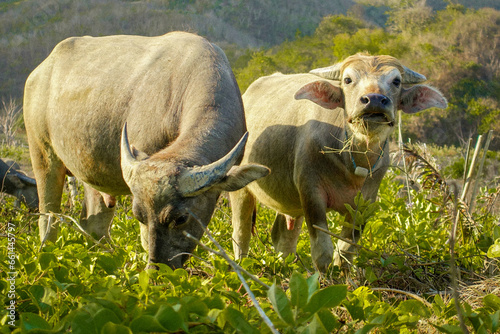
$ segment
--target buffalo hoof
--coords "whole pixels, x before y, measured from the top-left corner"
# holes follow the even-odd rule
[[[332,262],[332,254],[322,253],[319,257],[313,258],[313,261],[315,266],[318,271],[322,273],[326,273],[328,269],[328,268]]]

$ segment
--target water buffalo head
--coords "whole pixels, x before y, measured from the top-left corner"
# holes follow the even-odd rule
[[[141,223],[141,239],[143,247],[149,251],[149,263],[164,263],[173,268],[180,268],[197,245],[184,236],[183,230],[200,239],[203,234],[203,229],[198,220],[206,226],[210,219],[221,191],[235,191],[245,186],[249,183],[268,174],[270,170],[264,166],[256,165],[234,166],[243,152],[247,137],[246,133],[232,150],[219,160],[207,165],[190,167],[181,162],[174,160],[170,161],[160,154],[156,154],[149,156],[130,147],[127,134],[126,124],[122,130],[121,153],[121,163],[123,176],[133,195],[133,214]]]
[[[312,70],[311,73],[329,80],[341,81],[339,85],[335,85],[327,81],[315,81],[304,86],[295,95],[296,99],[308,99],[326,108],[333,109],[340,107],[344,109],[344,114],[348,129],[356,138],[367,142],[375,139],[385,140],[392,131],[395,123],[396,111],[400,109],[407,113],[414,113],[432,107],[446,108],[447,104],[446,100],[439,91],[429,86],[418,84],[426,80],[425,76],[415,72],[404,66],[395,58],[388,56],[372,56],[361,54],[357,54],[347,58],[341,62],[329,67]]]

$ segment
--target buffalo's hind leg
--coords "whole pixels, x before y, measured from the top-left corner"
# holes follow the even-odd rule
[[[232,212],[232,219],[233,231],[232,235],[233,239],[233,249],[236,259],[239,259],[248,255],[253,222],[252,218],[256,209],[256,201],[254,196],[245,188],[229,193]]]
[[[30,142],[30,153],[33,169],[37,183],[37,188],[39,199],[39,211],[41,214],[39,218],[39,235],[41,242],[46,241],[50,241],[55,242],[57,238],[57,231],[56,220],[47,214],[52,212],[56,213],[60,212],[60,208],[66,172],[66,168],[56,155],[49,150],[42,148],[45,145],[37,145],[37,143]]]
[[[109,232],[113,217],[114,216],[115,206],[114,198],[108,195],[101,193],[90,186],[84,183],[84,190],[85,194],[80,219],[80,224],[85,231],[99,240],[104,237],[109,239],[110,237]]]
[[[285,258],[290,254],[295,254],[298,240],[301,230],[302,225],[303,217],[293,218],[289,216],[284,215],[278,212],[272,227],[271,236],[273,243],[274,247],[277,251],[282,253],[283,258]]]

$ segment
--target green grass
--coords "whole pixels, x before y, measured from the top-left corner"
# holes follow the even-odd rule
[[[245,290],[237,274],[225,260],[199,247],[183,269],[172,270],[164,265],[157,271],[145,270],[147,255],[140,245],[139,223],[132,217],[130,199],[125,197],[119,201],[111,234],[113,239],[109,251],[93,245],[66,223],[61,223],[58,241],[40,247],[36,216],[14,207],[11,199],[6,197],[0,209],[1,239],[0,259],[9,259],[9,233],[15,233],[15,298],[9,297],[9,262],[0,263],[0,301],[7,306],[15,299],[16,327],[9,326],[9,311],[6,307],[0,310],[1,332],[34,333],[139,333],[187,331],[197,333],[270,332]],[[250,256],[239,264],[272,288],[268,289],[250,279],[246,280],[265,314],[281,333],[324,333],[338,331],[344,333],[365,333],[376,329],[381,333],[439,332],[454,333],[459,330],[455,308],[450,296],[449,251],[447,242],[451,223],[450,206],[443,206],[432,191],[412,192],[413,204],[410,208],[398,194],[401,186],[393,182],[390,174],[381,185],[379,204],[372,204],[372,214],[365,214],[367,222],[361,244],[372,251],[359,251],[348,285],[336,267],[323,276],[313,275],[308,236],[303,231],[298,244],[298,260],[292,256],[281,260],[271,247],[270,230],[275,212],[259,207],[256,228],[257,236],[252,239]],[[462,269],[463,282],[477,282],[479,275],[484,275],[486,252],[500,236],[498,217],[484,212],[485,206],[480,205],[472,217],[479,223],[474,228],[465,225],[456,249],[457,265]],[[463,312],[470,330],[479,333],[491,333],[499,329],[500,301],[498,291],[479,295],[480,305],[462,302]],[[209,227],[215,239],[231,254],[231,239],[230,210],[226,198],[221,198]],[[337,232],[343,217],[329,213],[330,230]],[[78,210],[65,205],[63,213],[77,218]],[[398,293],[396,289],[419,295],[421,300]],[[216,248],[205,235],[201,241],[212,248]],[[494,189],[479,195],[485,199]],[[477,248],[478,241],[484,242]]]

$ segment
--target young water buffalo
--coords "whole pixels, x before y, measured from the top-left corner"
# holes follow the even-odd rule
[[[256,199],[278,212],[272,230],[272,240],[276,249],[286,255],[295,252],[303,217],[306,221],[311,243],[312,257],[317,269],[324,272],[332,261],[333,245],[330,236],[315,229],[313,225],[328,229],[326,212],[333,210],[348,215],[345,204],[355,207],[354,198],[360,190],[365,199],[375,201],[380,183],[389,165],[389,151],[388,138],[394,128],[396,112],[399,108],[409,114],[432,107],[446,108],[447,102],[440,92],[426,85],[413,85],[426,80],[423,76],[406,68],[395,58],[388,56],[371,56],[358,54],[330,67],[314,70],[309,74],[284,75],[276,74],[258,79],[251,85],[243,96],[248,129],[250,133],[242,163],[258,163],[268,166],[272,171],[270,175],[230,195],[233,210],[234,248],[237,257],[247,255]],[[344,260],[351,261],[354,247],[348,243],[339,241],[334,261],[336,265],[347,264]],[[356,242],[360,232],[344,226],[341,236]],[[353,222],[352,217],[346,217],[349,222]]]
[[[108,236],[117,195],[133,194],[133,213],[141,223],[141,237],[144,248],[149,251],[149,261],[165,263],[176,268],[181,267],[196,244],[184,236],[184,230],[200,239],[204,231],[191,214],[197,215],[206,226],[210,219],[221,191],[238,189],[258,178],[268,174],[268,169],[258,165],[235,166],[241,156],[245,143],[246,126],[240,92],[226,57],[221,49],[201,37],[189,33],[176,32],[157,37],[119,36],[70,38],[58,44],[46,60],[31,73],[26,83],[24,102],[24,116],[33,167],[40,197],[40,213],[59,212],[65,176],[68,172],[85,183],[85,201],[81,224],[84,228],[98,237]],[[40,239],[56,240],[57,231],[45,214],[39,218]]]

